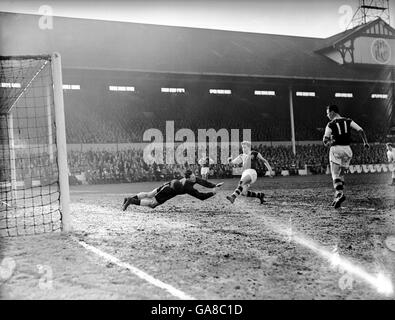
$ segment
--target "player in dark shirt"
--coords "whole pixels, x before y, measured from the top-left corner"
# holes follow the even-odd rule
[[[125,211],[130,204],[154,208],[162,204],[178,195],[188,194],[201,200],[205,200],[215,195],[217,188],[223,185],[223,182],[215,184],[195,176],[191,170],[187,170],[183,178],[181,179],[175,179],[162,185],[161,187],[155,189],[150,192],[142,192],[136,195],[124,199],[122,210]],[[208,188],[213,188],[212,192],[203,193],[194,188],[195,183]]]
[[[343,191],[344,187],[344,175],[348,168],[353,155],[350,145],[351,141],[351,129],[356,130],[360,135],[366,148],[369,148],[366,136],[363,129],[351,119],[340,116],[338,107],[335,105],[331,105],[327,107],[327,116],[330,121],[326,127],[323,139],[324,145],[330,147],[329,157],[334,189],[335,189],[335,197],[331,205],[338,209],[345,200],[345,196]]]

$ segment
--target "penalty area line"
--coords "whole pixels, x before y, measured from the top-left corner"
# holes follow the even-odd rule
[[[161,281],[157,279],[143,271],[133,266],[128,263],[123,262],[117,258],[105,252],[74,237],[73,238],[76,242],[89,251],[90,251],[104,259],[113,263],[117,265],[122,268],[127,269],[133,274],[142,279],[155,286],[165,290],[173,296],[182,300],[196,300],[195,298],[177,289],[172,286]]]

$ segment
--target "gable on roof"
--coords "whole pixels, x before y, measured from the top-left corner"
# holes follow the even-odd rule
[[[354,29],[348,30],[343,33],[327,39],[325,47],[321,48],[317,52],[322,54],[334,61],[340,64],[355,64],[378,65],[395,65],[395,29],[379,18],[366,24],[355,27]]]

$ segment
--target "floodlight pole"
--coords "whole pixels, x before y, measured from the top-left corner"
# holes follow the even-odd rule
[[[291,85],[289,88],[289,100],[290,114],[291,128],[291,132],[292,150],[294,155],[296,155],[296,149],[295,132],[294,119],[293,100],[293,91]]]

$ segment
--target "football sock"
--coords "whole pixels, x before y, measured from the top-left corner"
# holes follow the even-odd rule
[[[240,195],[243,189],[244,188],[240,185],[239,184],[238,189],[237,187],[231,196],[234,198],[235,198]]]
[[[247,197],[254,197],[259,198],[263,196],[263,193],[261,192],[248,191],[247,193]]]
[[[135,205],[139,205],[141,204],[141,200],[136,197],[138,196],[135,196],[131,198],[131,203]]]
[[[344,182],[340,179],[335,179],[334,182],[334,187],[336,191],[336,196],[337,196],[342,193],[343,193],[344,186]]]

